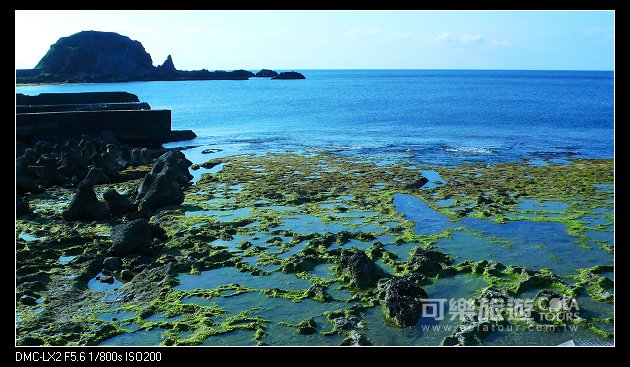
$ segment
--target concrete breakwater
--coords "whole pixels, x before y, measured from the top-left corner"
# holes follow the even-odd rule
[[[187,140],[197,137],[191,130],[177,131],[171,131],[171,110],[151,110],[149,104],[145,102],[140,102],[136,95],[124,92],[95,92],[93,93],[45,93],[35,96],[28,96],[21,94],[16,94],[16,139],[21,140],[30,140],[45,137],[79,136],[85,134],[96,136],[104,133],[112,135],[122,143],[142,146],[157,145],[170,141]]]

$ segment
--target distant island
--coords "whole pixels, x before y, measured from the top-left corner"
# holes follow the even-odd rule
[[[39,83],[89,83],[143,81],[215,80],[247,80],[252,77],[261,77],[281,80],[292,79],[305,79],[304,75],[295,71],[279,73],[268,69],[263,69],[256,73],[245,70],[224,71],[220,70],[210,71],[205,69],[188,71],[176,69],[171,54],[160,66],[154,66],[151,56],[140,42],[114,32],[82,31],[67,37],[62,37],[54,44],[33,69],[16,69],[16,83],[20,84]]]

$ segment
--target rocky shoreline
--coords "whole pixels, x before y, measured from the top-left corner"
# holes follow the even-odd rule
[[[564,216],[548,218],[546,213],[527,219],[566,222],[578,242],[588,228],[579,220],[598,208],[610,207],[609,194],[600,194],[591,184],[612,182],[611,161],[581,160],[567,166],[533,167],[522,163],[488,168],[463,167],[439,171],[450,184],[429,190],[421,189],[428,181],[415,170],[397,166],[383,167],[321,152],[310,155],[273,154],[216,158],[195,166],[178,149],[132,147],[89,136],[61,141],[16,142],[16,298],[17,345],[97,345],[117,337],[159,332],[163,345],[196,345],[238,332],[252,333],[241,341],[262,345],[282,343],[274,340],[277,327],[323,344],[376,345],[370,330],[389,326],[366,323],[367,313],[376,307],[397,328],[413,327],[422,315],[422,303],[433,295],[428,287],[457,276],[478,277],[485,285],[475,291],[476,307],[486,299],[513,300],[532,290],[537,299],[561,299],[587,295],[596,302],[612,305],[612,263],[577,269],[572,274],[559,276],[548,269],[532,269],[491,259],[478,261],[458,259],[436,247],[441,239],[448,240],[458,229],[448,229],[427,236],[414,232],[414,223],[397,211],[392,202],[393,193],[415,195],[446,214],[451,212],[434,204],[439,200],[456,197],[463,209],[450,214],[455,222],[463,216],[480,216],[497,223],[510,221],[508,214],[516,211],[516,197],[559,198],[566,183],[571,181],[574,198]],[[464,319],[452,333],[441,339],[442,345],[481,345],[488,333],[481,326],[503,325],[501,318],[470,318]],[[599,318],[584,310],[578,318],[546,324],[549,331],[574,324],[597,338],[612,338],[612,317]],[[300,320],[290,320],[272,313],[262,317],[255,311],[269,301],[288,308],[308,303],[313,311]],[[218,283],[219,276],[208,276],[212,286],[186,282],[213,272],[229,272],[233,274]],[[241,310],[231,311],[230,299],[264,297]],[[189,169],[213,169],[194,184]],[[534,310],[543,314],[569,312],[564,308]],[[484,174],[476,180],[463,180],[474,171]],[[316,270],[328,265],[332,266],[326,276]],[[400,255],[397,248],[410,248],[408,256]],[[479,187],[478,183],[496,181],[493,186]],[[531,326],[531,321],[524,319],[512,322]],[[302,222],[316,221],[302,229]],[[516,179],[505,172],[512,172],[522,178]],[[612,251],[603,241],[602,249]]]

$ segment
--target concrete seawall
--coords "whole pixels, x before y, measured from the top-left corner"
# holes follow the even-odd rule
[[[171,133],[171,110],[107,110],[105,111],[83,111],[61,112],[30,113],[16,114],[16,138],[21,139],[29,139],[37,137],[54,136],[68,136],[86,134],[97,135],[108,129],[122,142],[132,144],[150,144],[161,143],[167,140]]]
[[[139,101],[136,95],[125,92],[88,92],[84,93],[43,93],[35,96],[16,94],[16,139],[24,141],[57,137],[79,136],[85,134],[97,136],[109,131],[122,143],[141,146],[151,146],[160,145],[166,142],[188,140],[195,138],[196,134],[190,130],[171,131],[171,110],[152,110],[148,103]]]

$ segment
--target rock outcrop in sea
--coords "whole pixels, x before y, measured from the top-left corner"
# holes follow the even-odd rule
[[[256,77],[271,78],[275,77],[279,75],[278,72],[271,70],[267,69],[263,69],[256,73],[255,76]]]
[[[272,79],[277,80],[283,80],[302,79],[306,79],[303,74],[293,71],[289,71],[291,72],[282,72],[278,75],[274,77],[270,78]]]

